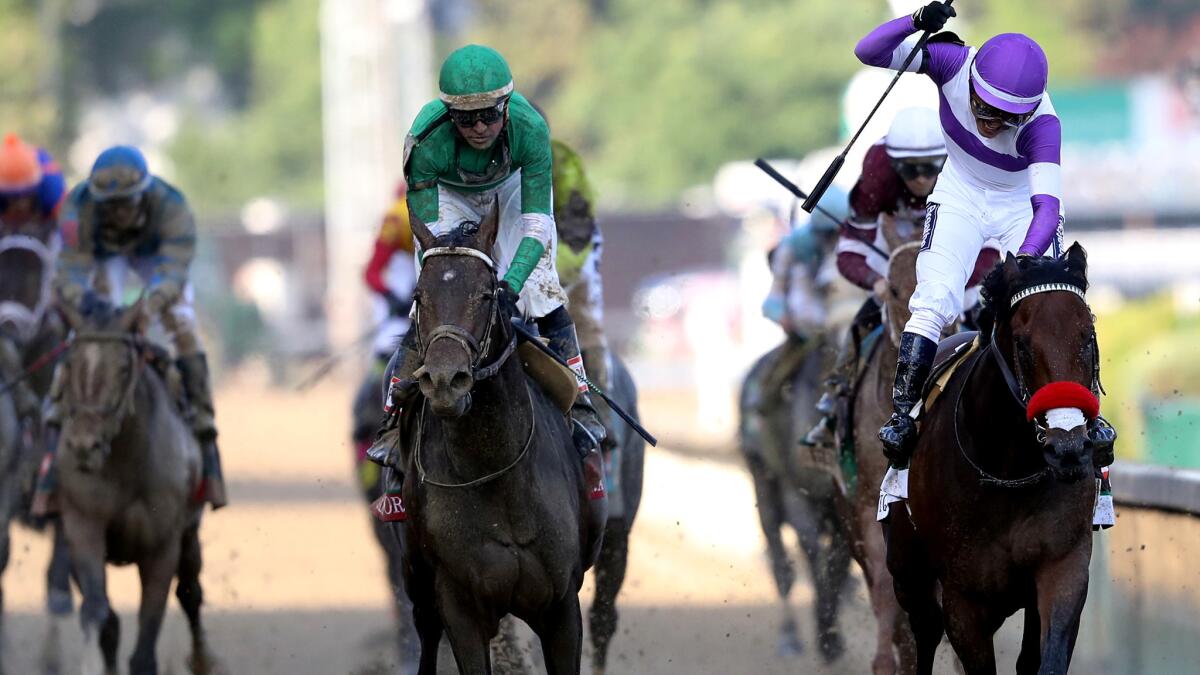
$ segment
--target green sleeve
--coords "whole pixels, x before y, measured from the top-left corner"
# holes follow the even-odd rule
[[[437,183],[438,173],[428,151],[419,146],[413,149],[413,155],[409,163],[409,172],[405,179],[411,188],[407,194],[408,204],[412,213],[422,222],[428,225],[437,221],[439,212],[439,199]],[[412,186],[422,185],[426,186],[419,189],[412,189]]]
[[[526,236],[520,242],[518,248],[503,279],[515,292],[520,293],[536,265],[545,251],[543,244],[536,238]]]
[[[527,214],[535,213],[549,215],[553,213],[551,199],[553,178],[552,171],[552,159],[549,130],[540,117],[528,117],[524,123],[515,125],[512,150],[514,167],[521,169],[521,183],[522,213]]]

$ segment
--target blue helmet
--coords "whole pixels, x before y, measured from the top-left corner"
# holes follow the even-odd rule
[[[849,215],[849,197],[845,191],[835,186],[830,186],[819,201],[816,209],[814,209],[808,222],[808,226],[817,233],[830,233],[837,232]]]
[[[152,178],[148,171],[147,163],[141,151],[132,146],[118,145],[104,150],[95,161],[88,179],[88,191],[97,201],[140,196],[150,186]]]

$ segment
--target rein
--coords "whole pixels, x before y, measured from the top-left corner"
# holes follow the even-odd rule
[[[537,416],[528,380],[526,380],[526,389],[530,410],[530,418],[529,433],[521,451],[510,464],[495,472],[473,480],[461,483],[449,483],[432,480],[423,465],[421,452],[425,413],[428,405],[427,401],[423,401],[419,420],[414,451],[415,455],[415,462],[420,483],[443,488],[453,489],[474,487],[494,481],[516,467],[527,455],[531,447],[535,431],[537,427]]]

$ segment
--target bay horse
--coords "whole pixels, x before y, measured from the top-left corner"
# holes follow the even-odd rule
[[[498,300],[499,281],[491,253],[498,230],[498,209],[494,206],[480,224],[466,223],[437,238],[410,212],[413,233],[422,247],[423,263],[416,287],[414,329],[421,365],[414,373],[424,398],[415,404],[413,429],[401,446],[405,478],[402,490],[408,520],[398,524],[405,564],[405,579],[421,644],[420,673],[436,674],[438,642],[445,631],[461,673],[491,673],[490,641],[506,614],[524,620],[539,637],[549,675],[579,673],[582,653],[582,619],[578,594],[585,573],[598,555],[606,517],[604,499],[589,500],[579,456],[573,444],[567,418],[527,375],[514,353],[517,336]]]
[[[878,431],[890,415],[892,407],[892,388],[898,355],[898,338],[909,317],[908,302],[916,286],[915,264],[920,242],[888,242],[891,250],[887,271],[888,290],[883,300],[883,324],[869,351],[859,357],[866,359],[861,371],[852,375],[856,380],[848,412],[851,416],[850,439],[838,438],[838,447],[853,449],[857,477],[847,495],[853,554],[863,573],[876,623],[876,649],[872,664],[873,675],[892,675],[898,671],[907,675],[916,671],[916,649],[911,632],[895,596],[892,575],[887,569],[885,540],[877,521],[878,487],[885,477],[888,465],[878,438]]]
[[[910,466],[907,507],[895,502],[886,520],[887,561],[898,601],[907,613],[916,640],[918,673],[931,674],[936,647],[946,631],[967,675],[996,673],[993,633],[1015,612],[1024,609],[1024,632],[1016,667],[1018,675],[1067,673],[1087,593],[1092,541],[1092,513],[1098,494],[1086,421],[1098,415],[1099,363],[1094,321],[1084,296],[1087,286],[1085,251],[1077,242],[1059,258],[1018,258],[1010,255],[984,281],[985,316],[981,322],[981,347],[960,366],[935,404],[923,413],[919,441]]]
[[[83,674],[115,673],[120,623],[106,596],[106,564],[137,564],[142,585],[138,637],[129,665],[131,675],[155,675],[158,671],[155,649],[172,580],[178,579],[176,594],[187,617],[192,637],[191,669],[195,673],[208,673],[214,667],[201,620],[201,551],[198,533],[203,503],[197,496],[201,481],[200,448],[158,368],[149,363],[153,353],[140,336],[142,301],[123,311],[104,304],[84,315],[65,302],[59,307],[74,335],[63,363],[62,425],[58,455],[59,501],[74,573],[82,594],[81,617],[84,641]]]
[[[54,541],[46,577],[47,610],[51,618],[43,645],[43,666],[50,673],[60,668],[63,652],[60,636],[62,627],[71,613],[70,565],[63,531],[57,518],[34,518],[30,513],[39,464],[43,454],[42,401],[50,390],[54,362],[63,352],[66,330],[54,306],[50,289],[59,247],[52,228],[34,226],[0,236],[0,339],[6,365],[0,386],[10,389],[8,394],[36,398],[18,407],[33,409],[26,419],[18,420],[19,429],[6,453],[0,480],[9,485],[4,489],[6,513],[1,526],[5,544],[0,556],[0,574],[8,563],[7,544],[8,528],[11,518],[39,532],[48,531]]]
[[[753,481],[760,524],[767,543],[767,553],[782,611],[778,652],[783,656],[798,656],[803,650],[789,596],[797,576],[783,541],[784,527],[792,527],[808,566],[816,599],[814,606],[818,647],[826,663],[840,658],[845,646],[837,625],[838,612],[848,579],[851,556],[843,518],[839,513],[837,484],[829,471],[799,461],[798,440],[816,421],[815,405],[820,394],[822,376],[830,354],[824,337],[816,338],[777,403],[762,411],[762,383],[783,345],[759,358],[745,378],[739,398],[738,444]]]

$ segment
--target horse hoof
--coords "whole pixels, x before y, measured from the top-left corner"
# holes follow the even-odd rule
[[[778,649],[779,657],[786,659],[797,658],[803,654],[803,646],[800,640],[795,635],[784,635],[781,639]]]
[[[826,663],[831,663],[837,660],[844,654],[845,648],[844,640],[839,632],[834,631],[830,631],[821,636],[819,646],[823,658]]]
[[[225,672],[220,666],[219,662],[207,651],[194,653],[188,658],[187,663],[188,671],[194,675],[221,675]]]

